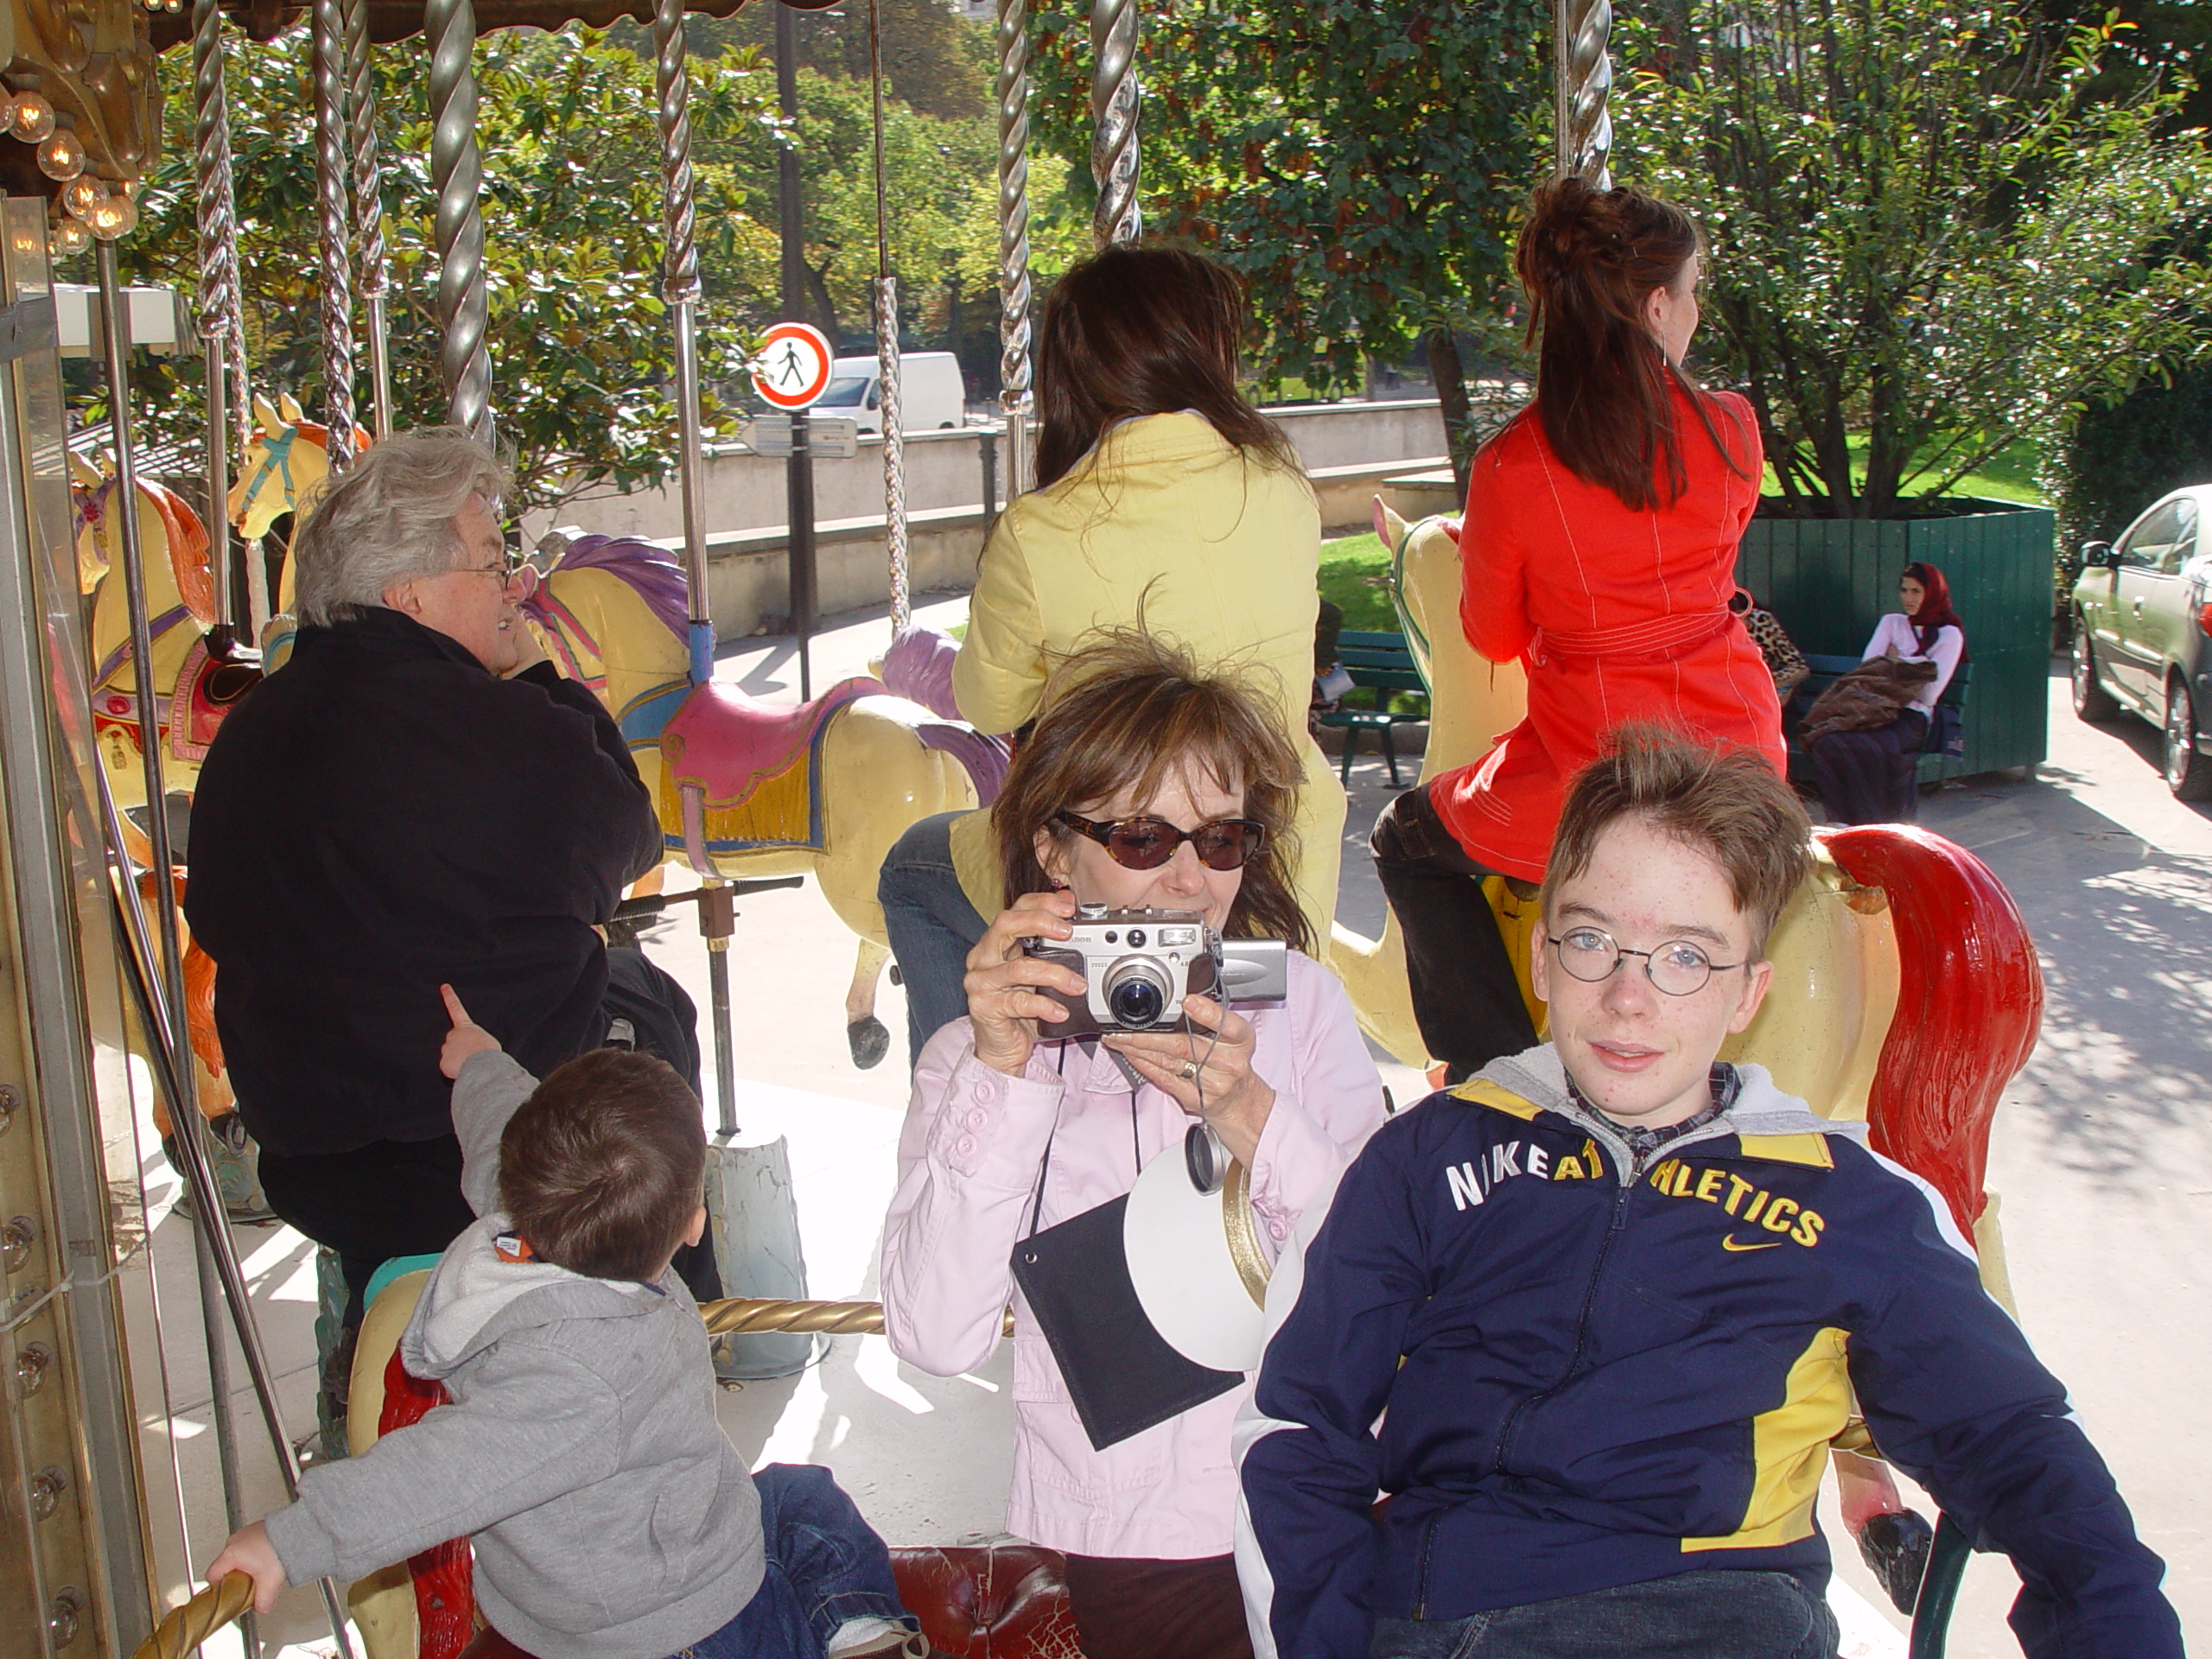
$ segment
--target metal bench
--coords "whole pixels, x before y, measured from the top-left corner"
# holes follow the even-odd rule
[[[1338,634],[1338,659],[1357,690],[1365,690],[1370,693],[1371,706],[1363,709],[1342,706],[1314,715],[1314,725],[1343,730],[1346,734],[1339,777],[1347,786],[1361,732],[1376,732],[1392,788],[1402,787],[1392,732],[1395,723],[1427,721],[1428,715],[1391,712],[1390,705],[1397,691],[1407,691],[1427,696],[1427,691],[1403,633],[1345,630]]]

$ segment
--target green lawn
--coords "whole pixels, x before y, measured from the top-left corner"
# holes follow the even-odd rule
[[[1320,550],[1319,595],[1344,609],[1344,627],[1356,631],[1397,632],[1402,631],[1387,588],[1389,557],[1376,536],[1368,533],[1325,543]]]
[[[1980,469],[1961,479],[1947,493],[2039,505],[2050,505],[2036,481],[2039,456],[2025,440],[2018,441],[1986,461]],[[1855,476],[1863,479],[1866,438],[1859,435],[1847,441],[1853,457]],[[1923,494],[1932,478],[1907,482],[1905,494]],[[1769,495],[1780,493],[1771,466],[1768,467],[1764,488]]]

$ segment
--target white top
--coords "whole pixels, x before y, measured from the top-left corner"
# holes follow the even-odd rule
[[[1933,662],[1937,667],[1936,677],[1914,698],[1911,706],[1930,715],[1960,662],[1964,650],[1963,632],[1955,626],[1946,624],[1938,632],[1931,651],[1920,651],[1918,632],[1911,620],[1900,613],[1890,613],[1882,618],[1862,655],[1862,662],[1885,656],[1909,662]]]

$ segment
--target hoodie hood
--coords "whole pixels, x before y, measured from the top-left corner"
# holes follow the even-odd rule
[[[671,1294],[665,1280],[658,1286],[589,1278],[541,1261],[514,1258],[499,1248],[512,1224],[496,1211],[480,1218],[448,1248],[425,1287],[401,1343],[407,1369],[420,1377],[442,1379],[509,1333],[575,1320],[639,1318],[656,1311]]]
[[[1869,1128],[1864,1122],[1833,1120],[1819,1116],[1801,1098],[1782,1092],[1765,1067],[1751,1062],[1735,1065],[1739,1087],[1736,1101],[1709,1124],[1682,1137],[1677,1147],[1728,1133],[1766,1136],[1819,1133],[1865,1143]],[[1576,1123],[1618,1150],[1624,1147],[1622,1126],[1579,1102],[1570,1091],[1562,1062],[1553,1045],[1546,1044],[1488,1063],[1476,1076]]]

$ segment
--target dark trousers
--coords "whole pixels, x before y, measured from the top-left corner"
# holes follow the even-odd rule
[[[1446,1621],[1376,1620],[1368,1659],[1836,1659],[1840,1630],[1827,1602],[1787,1573],[1739,1569],[1700,1571]]]
[[[461,1192],[461,1154],[457,1138],[448,1135],[422,1141],[381,1141],[341,1153],[299,1156],[259,1154],[259,1174],[270,1208],[284,1223],[336,1253],[349,1291],[345,1326],[359,1325],[365,1288],[380,1264],[392,1257],[440,1253],[477,1217]],[[679,983],[634,949],[609,949],[609,988],[602,1005],[602,1026],[618,1017],[632,1021],[637,1050],[658,1054],[680,1073],[696,1094],[701,1079],[695,1007]],[[680,1249],[673,1264],[688,1287],[702,1300],[720,1297],[721,1288],[709,1244]]]
[[[890,945],[900,972],[907,1008],[911,1065],[918,1061],[922,1047],[940,1027],[967,1013],[964,980],[966,958],[988,926],[966,896],[950,855],[950,831],[958,812],[920,819],[895,842],[880,868],[878,891]]]
[[[1812,739],[1807,747],[1815,773],[1820,796],[1827,817],[1837,824],[1914,822],[1918,806],[1917,765],[1927,742],[1929,719],[1917,709],[1908,709],[1889,727],[1871,730],[1831,732]]]
[[[753,1474],[767,1558],[762,1584],[750,1602],[724,1627],[681,1650],[675,1659],[821,1659],[841,1627],[850,1619],[875,1617],[914,1628],[916,1623],[901,1604],[887,1548],[826,1469],[813,1465],[768,1465]]]
[[[1382,886],[1401,926],[1416,1020],[1429,1055],[1446,1065],[1450,1082],[1462,1081],[1492,1059],[1519,1052],[1537,1041],[1516,971],[1480,882],[1493,872],[1467,854],[1437,814],[1424,785],[1400,794],[1382,814],[1370,841]]]
[[[1071,1608],[1085,1659],[1249,1659],[1253,1650],[1232,1555],[1186,1560],[1069,1555],[1065,1559]]]

